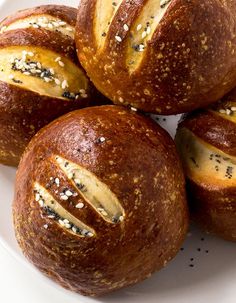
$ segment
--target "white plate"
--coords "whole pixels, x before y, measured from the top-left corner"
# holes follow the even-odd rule
[[[205,235],[193,227],[191,232],[183,245],[184,250],[179,252],[178,256],[164,269],[149,279],[137,285],[114,293],[103,298],[95,299],[85,298],[67,291],[61,288],[40,274],[37,276],[47,283],[53,284],[54,300],[52,303],[56,302],[60,299],[60,303],[64,298],[64,302],[73,302],[80,302],[129,303],[133,302],[140,303],[152,303],[156,302],[165,303],[236,303],[236,289],[235,285],[236,277],[236,268],[235,245],[213,237]],[[15,240],[11,216],[11,205],[13,197],[13,193],[15,173],[14,169],[6,167],[0,165],[0,178],[1,200],[0,223],[0,242],[10,253],[31,270],[35,270],[24,258],[19,249]],[[68,1],[62,0],[52,1],[34,0],[6,1],[0,0],[0,17],[1,19],[10,13],[16,10],[42,4],[47,4],[51,3],[77,5],[79,1]],[[168,118],[163,117],[158,121],[174,135],[177,118],[172,117]]]

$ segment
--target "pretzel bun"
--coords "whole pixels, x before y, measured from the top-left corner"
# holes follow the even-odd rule
[[[203,229],[210,233],[213,233],[228,240],[236,241],[236,124],[236,89],[235,89],[218,104],[212,108],[200,111],[189,116],[180,124],[177,132],[176,141],[183,163],[185,172],[187,179],[187,186],[192,215],[193,219],[200,224]]]
[[[134,107],[143,111],[164,114],[174,114],[191,111],[197,108],[203,107],[218,100],[236,85],[236,0],[230,0],[223,1],[217,0],[171,0],[145,0],[133,1],[119,0],[115,1],[105,0],[81,0],[79,8],[76,32],[76,42],[81,63],[97,88],[115,103]]]
[[[0,150],[0,162],[9,165],[17,165],[25,147],[36,132],[42,127],[61,115],[73,110],[90,105],[93,98],[99,101],[101,98],[91,84],[78,61],[75,49],[74,37],[77,9],[64,6],[48,5],[21,11],[5,19],[0,25]]]
[[[13,211],[16,236],[21,248],[28,259],[45,274],[66,288],[84,295],[97,296],[138,282],[148,277],[155,271],[161,268],[176,255],[186,234],[188,223],[188,213],[186,204],[184,176],[173,142],[169,135],[152,120],[117,106],[101,106],[74,111],[60,118],[44,128],[32,139],[20,163],[17,175]]]

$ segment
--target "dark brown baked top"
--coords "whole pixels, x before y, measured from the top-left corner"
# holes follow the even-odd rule
[[[80,1],[76,34],[76,40],[80,61],[97,88],[117,104],[121,104],[138,108],[146,112],[152,112],[164,114],[173,114],[191,111],[197,108],[205,106],[219,99],[236,85],[236,25],[235,21],[236,7],[236,2],[232,0],[221,1],[217,0],[202,1],[198,0],[181,0],[163,1],[149,0],[135,1],[84,0]]]
[[[187,229],[188,221],[183,174],[173,142],[169,135],[151,120],[135,113],[116,106],[102,106],[75,111],[64,116],[42,129],[30,143],[21,161],[17,175],[15,199],[13,208],[15,225],[17,238],[24,253],[35,265],[65,287],[89,295],[97,295],[138,282],[166,264],[178,251]]]

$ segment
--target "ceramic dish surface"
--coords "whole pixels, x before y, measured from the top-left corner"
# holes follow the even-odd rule
[[[15,173],[15,169],[0,165],[1,212],[0,213],[0,243],[16,258],[31,270],[35,271],[36,278],[41,279],[50,284],[55,294],[53,303],[63,298],[65,302],[90,302],[111,303],[115,302],[120,303],[158,303],[232,303],[236,303],[236,289],[235,285],[236,277],[236,271],[235,244],[207,235],[192,227],[184,244],[176,258],[168,264],[166,268],[155,274],[149,279],[132,287],[121,290],[102,298],[94,299],[84,297],[65,290],[55,284],[40,274],[26,261],[19,248],[15,239],[12,221],[11,208],[13,197]],[[22,0],[18,1],[12,0],[4,1],[0,0],[0,19],[17,10],[44,4],[62,4],[74,6],[78,6],[78,1],[73,0],[69,1],[61,0],[52,1],[48,0]],[[155,117],[156,120],[174,136],[179,116],[163,117]]]

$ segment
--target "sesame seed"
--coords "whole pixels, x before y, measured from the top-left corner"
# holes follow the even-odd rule
[[[49,225],[47,224],[46,223],[43,227],[46,229],[48,229]]]
[[[48,218],[53,219],[55,218],[55,215],[48,215]]]
[[[121,217],[120,215],[119,220],[121,223],[124,219],[124,217],[122,216]]]
[[[77,233],[77,228],[73,226],[72,229],[73,232],[76,233]]]
[[[60,25],[58,22],[52,22],[53,26],[57,28],[61,26]]]
[[[79,179],[74,179],[74,182],[77,184],[81,184],[81,180]]]
[[[59,178],[55,178],[55,182],[59,187],[60,182]]]
[[[73,195],[73,192],[69,191],[71,190],[66,190],[65,195],[69,197]]]
[[[55,60],[55,62],[57,62],[61,61],[61,57],[57,57]]]
[[[59,21],[59,25],[62,26],[66,25],[67,23],[64,21]]]
[[[82,94],[85,94],[86,92],[86,90],[85,89],[81,89],[78,91]]]
[[[142,26],[140,23],[137,27],[137,31],[141,30]]]
[[[102,137],[98,140],[101,142],[105,142],[107,140],[103,137]]]
[[[126,25],[125,23],[123,27],[125,31],[129,31],[129,28],[127,24]]]
[[[68,200],[68,196],[63,194],[63,196],[62,194],[60,198],[62,199],[60,200],[66,200],[64,201]]]
[[[142,44],[140,44],[139,47],[138,51],[139,50],[141,52],[143,52],[145,50],[145,46]]]
[[[44,201],[41,199],[38,201],[40,206],[43,207],[44,205]]]
[[[61,85],[62,89],[68,88],[69,86],[67,80],[64,80]]]
[[[37,203],[40,199],[40,194],[38,193],[36,193],[35,198],[35,199]]]
[[[97,208],[98,212],[100,213],[104,216],[108,216],[107,212],[102,208]]]
[[[65,224],[66,224],[70,223],[68,219],[65,219],[63,220]]]
[[[76,208],[81,209],[84,207],[84,203],[81,202],[77,204],[76,207]]]
[[[61,85],[61,81],[58,79],[54,79],[54,80],[57,85]]]
[[[58,221],[61,226],[64,226],[65,224],[63,220],[59,219]]]
[[[218,111],[222,114],[225,114],[227,112],[223,109],[221,109]]]
[[[74,175],[71,171],[68,175],[68,178],[71,179],[72,179]]]
[[[84,229],[84,230],[81,231],[82,236],[83,235],[85,235],[89,232],[88,231]]]
[[[118,42],[122,42],[122,38],[120,36],[116,35],[115,38]]]
[[[142,39],[144,39],[147,35],[146,31],[145,30],[142,34]]]
[[[44,77],[44,79],[43,77],[44,81],[48,83],[52,81],[50,78]]]
[[[58,64],[62,67],[66,66],[65,65],[62,61],[58,61]]]
[[[233,111],[236,111],[236,107],[232,106],[234,107],[231,107],[232,112]]]

